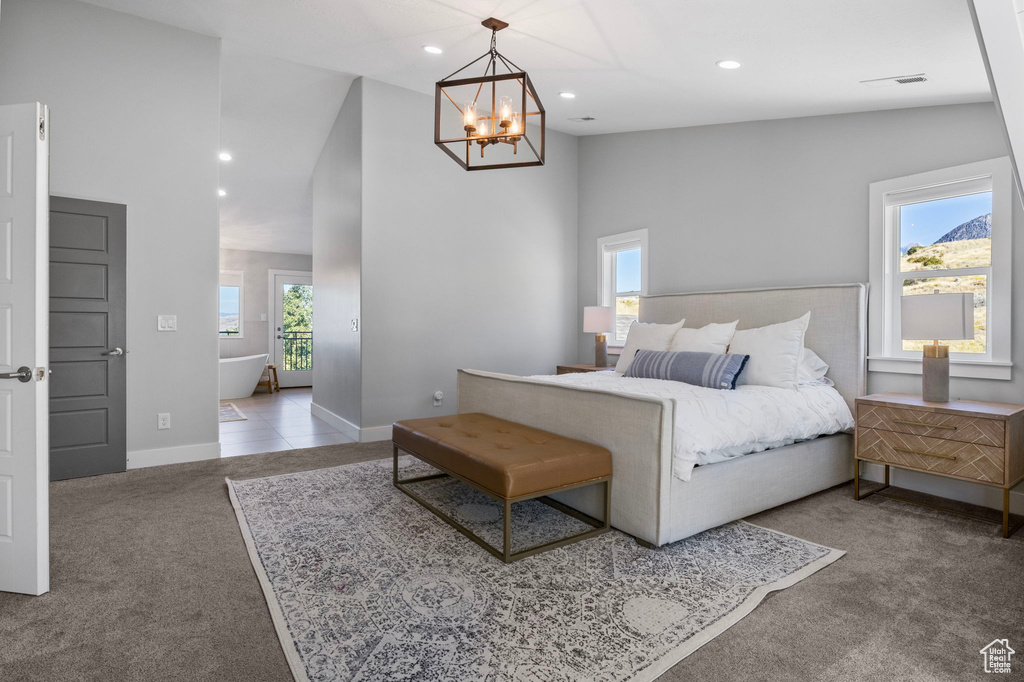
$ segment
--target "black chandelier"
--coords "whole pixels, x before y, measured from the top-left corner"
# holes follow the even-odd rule
[[[435,84],[434,142],[466,170],[497,169],[544,165],[545,111],[527,73],[496,50],[496,33],[507,27],[507,23],[490,17],[480,23],[492,31],[490,50]],[[459,74],[488,57],[483,76],[455,78]],[[506,72],[498,74],[499,66]]]

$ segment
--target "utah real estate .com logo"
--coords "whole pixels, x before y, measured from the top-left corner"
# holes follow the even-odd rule
[[[1009,645],[1008,640],[1004,638],[994,640],[979,651],[984,656],[984,673],[1011,673],[1011,656],[1016,653]]]

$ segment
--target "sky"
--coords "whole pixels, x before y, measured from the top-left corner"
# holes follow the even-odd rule
[[[900,244],[904,247],[910,244],[930,245],[954,228],[975,218],[992,212],[992,192],[982,192],[978,193],[902,206],[900,217],[901,235]]]
[[[220,286],[220,310],[222,313],[237,314],[238,310],[239,288],[235,286]]]
[[[640,266],[640,249],[633,249],[631,250],[618,252],[616,256],[616,287],[618,291],[637,291],[641,289]]]

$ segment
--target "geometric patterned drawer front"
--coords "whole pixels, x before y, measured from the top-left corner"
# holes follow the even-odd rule
[[[985,445],[858,427],[858,458],[923,471],[1002,485],[1004,481],[1004,450]],[[941,457],[916,453],[930,453]]]
[[[862,427],[879,429],[922,436],[980,444],[1000,448],[1004,447],[1005,422],[1001,420],[954,415],[864,404],[859,404],[858,409],[857,424]],[[935,426],[919,426],[925,424]]]

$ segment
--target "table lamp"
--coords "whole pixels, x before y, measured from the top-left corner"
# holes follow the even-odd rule
[[[949,402],[949,345],[939,345],[939,340],[962,340],[974,338],[974,296],[969,293],[936,294],[901,296],[901,335],[904,340],[935,339],[934,343],[924,345],[922,363],[922,399],[932,402]]]
[[[599,367],[607,366],[607,341],[606,332],[612,332],[616,329],[612,306],[585,306],[584,310],[583,333],[595,333],[595,365]]]

